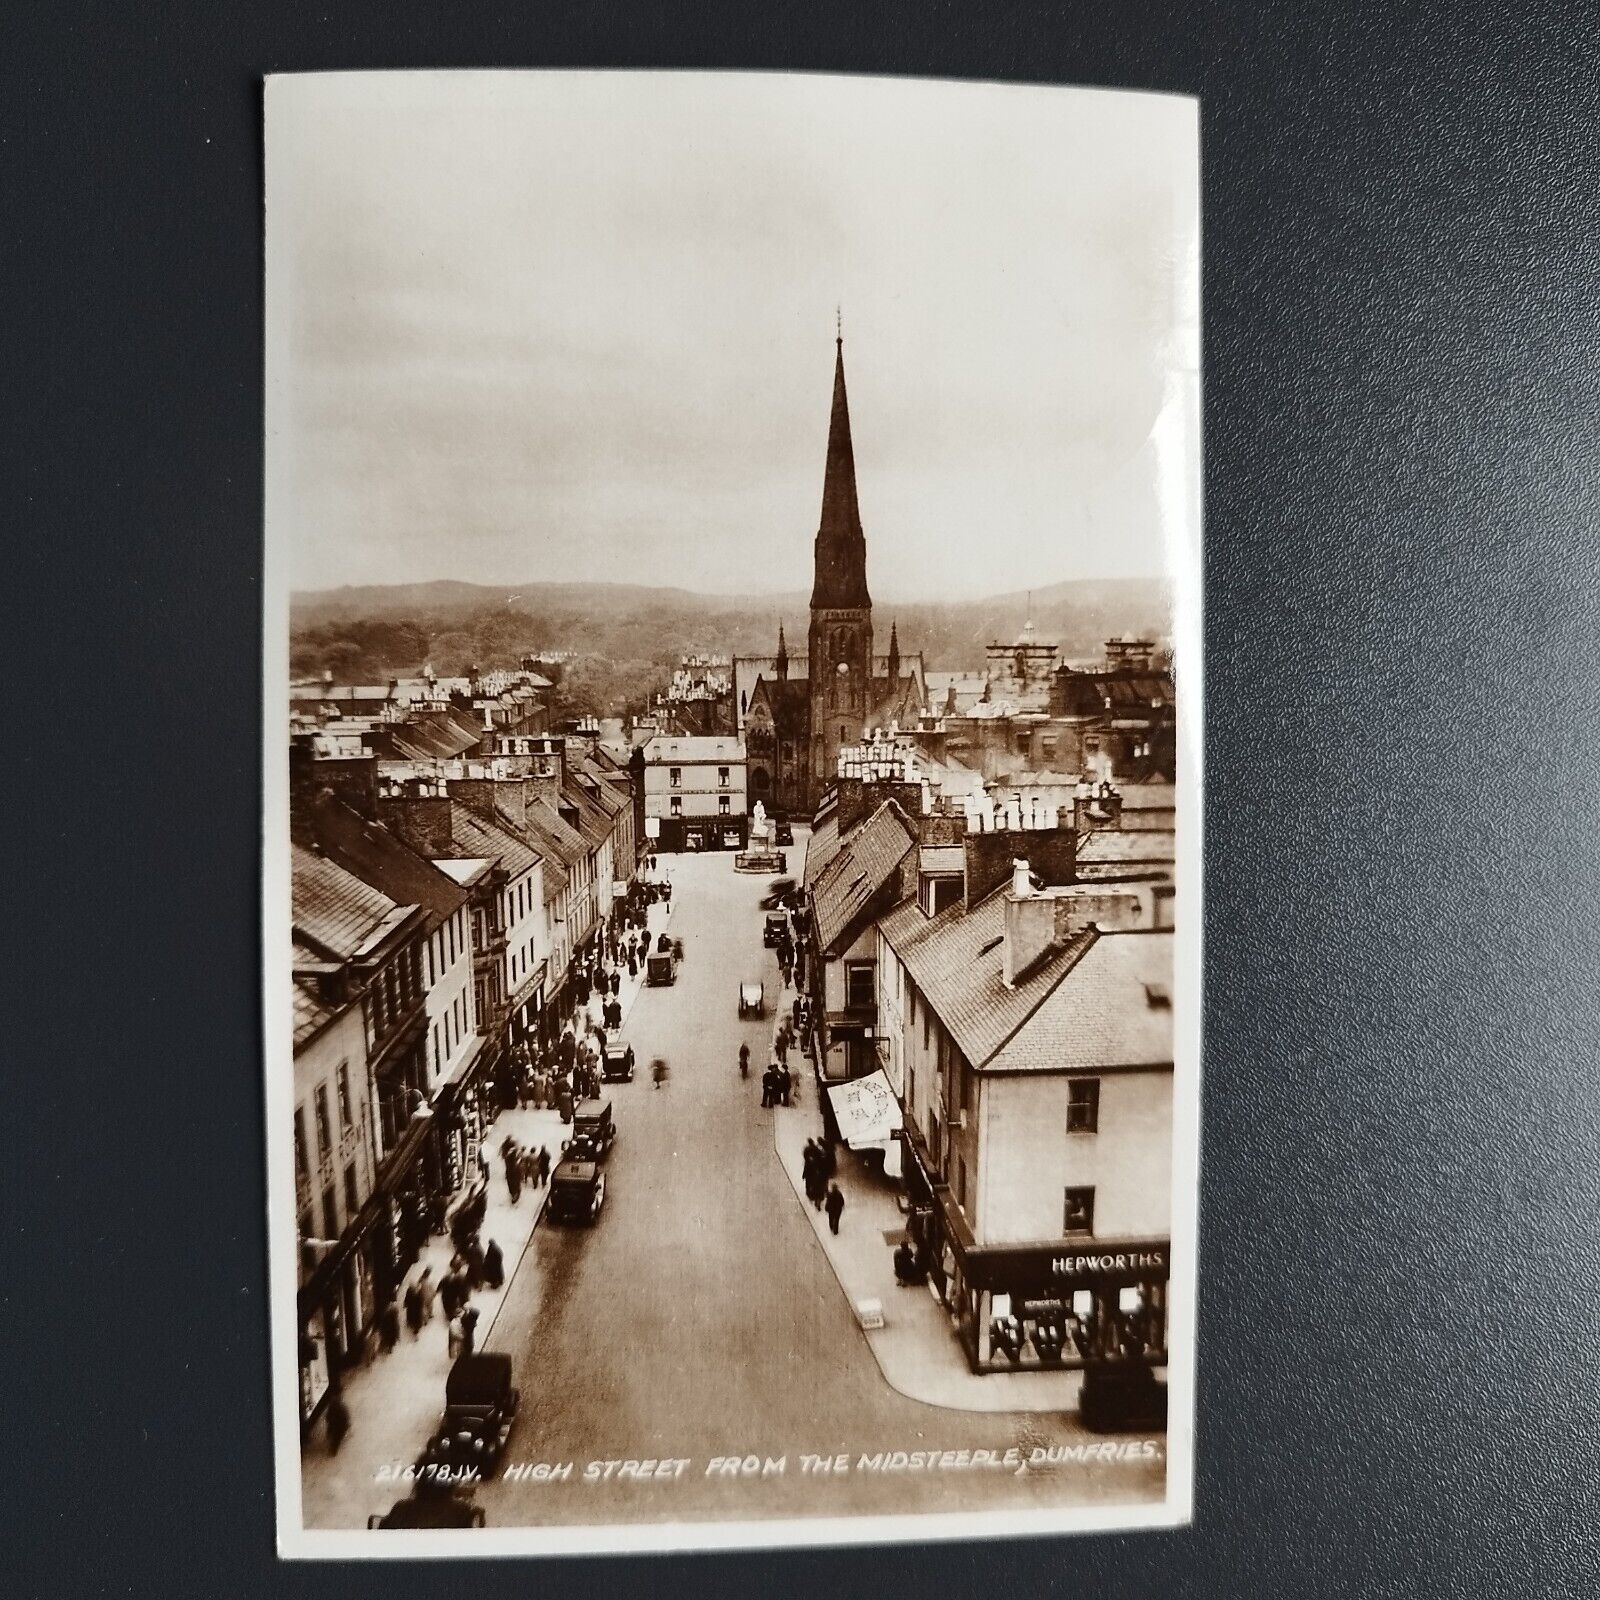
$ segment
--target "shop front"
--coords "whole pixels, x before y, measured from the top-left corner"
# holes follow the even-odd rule
[[[1107,1361],[1137,1361],[1160,1367],[1167,1361],[1167,1289],[1170,1270],[1169,1240],[1141,1239],[1066,1240],[1014,1246],[974,1247],[958,1253],[956,1302],[961,1338],[975,1372],[1083,1365]]]
[[[972,1370],[979,1373],[1082,1366],[1101,1361],[1141,1361],[1152,1366],[1165,1366],[1170,1242],[1166,1238],[1108,1239],[1075,1238],[994,1246],[980,1245],[974,1238],[917,1129],[908,1125],[897,1133],[905,1150],[903,1181],[907,1203],[907,1234],[935,1293],[948,1310]]]

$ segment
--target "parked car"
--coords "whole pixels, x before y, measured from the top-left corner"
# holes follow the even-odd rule
[[[764,994],[764,984],[759,981],[743,981],[739,988],[738,1015],[741,1020],[749,1018],[760,1018],[765,1015]]]
[[[453,1364],[446,1382],[446,1409],[423,1457],[424,1466],[433,1477],[447,1481],[474,1471],[485,1477],[498,1462],[504,1450],[520,1400],[520,1392],[512,1382],[512,1363],[510,1355],[486,1352],[463,1355]]]
[[[766,948],[773,948],[777,946],[788,929],[789,921],[787,914],[782,911],[769,911],[766,917],[763,930],[763,943]]]
[[[606,1082],[631,1082],[635,1075],[635,1054],[632,1046],[617,1040],[608,1039],[601,1059],[601,1077]]]
[[[1096,1432],[1137,1431],[1165,1431],[1167,1424],[1167,1385],[1157,1380],[1150,1366],[1141,1361],[1092,1362],[1084,1370],[1079,1407],[1081,1420],[1086,1428]]]
[[[676,949],[652,952],[647,958],[645,981],[648,986],[668,986],[675,983],[679,959]]]
[[[480,1528],[485,1526],[485,1511],[457,1489],[442,1486],[426,1487],[420,1481],[412,1495],[395,1503],[388,1512],[369,1516],[367,1525],[370,1530]]]
[[[550,1220],[561,1222],[596,1222],[604,1201],[606,1184],[605,1175],[594,1160],[573,1159],[567,1154],[552,1172],[547,1209]]]
[[[779,846],[790,846],[794,842],[792,826],[786,817],[779,817],[774,820],[774,843]]]

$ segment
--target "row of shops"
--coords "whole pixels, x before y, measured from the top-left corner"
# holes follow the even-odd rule
[[[338,1384],[340,1370],[361,1361],[381,1308],[395,1297],[428,1240],[444,1230],[450,1205],[471,1183],[484,1137],[502,1110],[517,1104],[517,1076],[524,1061],[548,1059],[573,1011],[575,973],[591,956],[600,931],[599,923],[587,933],[553,993],[547,996],[544,966],[517,992],[498,1037],[488,1037],[436,1091],[431,1105],[418,1105],[403,1133],[383,1158],[373,1192],[334,1245],[317,1260],[298,1293],[300,1336],[300,1414],[303,1434],[310,1429]]]

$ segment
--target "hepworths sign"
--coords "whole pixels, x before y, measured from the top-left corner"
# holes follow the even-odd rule
[[[856,1149],[883,1144],[901,1124],[900,1108],[884,1072],[878,1069],[860,1078],[827,1089],[840,1135],[851,1149]]]

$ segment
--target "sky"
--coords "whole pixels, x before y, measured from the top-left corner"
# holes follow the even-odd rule
[[[1175,429],[1169,397],[1198,378],[1198,154],[1195,103],[1179,98],[1051,88],[775,75],[498,73],[325,74],[269,80],[267,100],[267,525],[296,589],[451,578],[507,586],[542,580],[665,583],[713,593],[777,593],[809,588],[831,396],[836,314],[842,331],[869,581],[875,599],[940,600],[1035,588],[1068,579],[1161,574],[1174,517],[1163,519],[1158,456]]]

